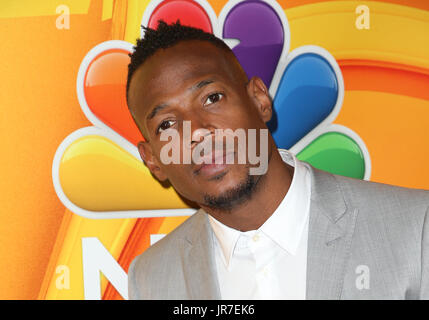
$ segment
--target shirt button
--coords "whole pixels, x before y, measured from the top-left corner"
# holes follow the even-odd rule
[[[261,237],[257,234],[255,234],[252,239],[253,239],[254,242],[257,242],[260,238]]]
[[[266,266],[263,270],[263,275],[266,277],[268,274],[268,269]]]

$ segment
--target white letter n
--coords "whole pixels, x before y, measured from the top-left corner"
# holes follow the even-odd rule
[[[127,274],[97,238],[93,237],[91,238],[82,238],[83,271],[84,289],[84,294],[85,300],[101,300],[101,291],[100,270],[123,298],[128,300],[128,289]]]

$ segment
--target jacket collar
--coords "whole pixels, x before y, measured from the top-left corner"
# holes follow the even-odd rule
[[[184,247],[183,272],[189,299],[221,299],[220,290],[218,282],[214,253],[213,242],[213,233],[210,227],[207,214],[203,209],[199,209],[192,218],[192,222],[189,226],[190,230],[186,234],[184,238],[185,243]]]
[[[348,260],[352,235],[358,210],[347,203],[340,184],[334,175],[309,166],[310,170],[312,187],[311,192],[307,260],[307,299],[339,299],[341,295],[344,272]],[[215,262],[213,240],[214,235],[209,223],[207,214],[203,209],[199,209],[193,218],[185,237],[185,251],[183,267],[186,284],[190,299],[221,299]]]
[[[356,219],[358,212],[357,208],[354,208],[346,198],[339,178],[329,173],[311,167],[312,185],[312,193],[310,205],[310,213],[307,256],[307,299],[341,299],[345,270],[350,254],[350,248]]]

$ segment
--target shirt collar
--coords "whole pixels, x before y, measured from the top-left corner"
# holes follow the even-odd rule
[[[309,170],[305,163],[298,161],[296,157],[291,153],[284,149],[278,149],[283,161],[294,167],[294,172],[289,190],[288,191],[278,207],[258,230],[263,233],[279,246],[294,256],[298,248],[309,212],[309,208],[311,188],[311,184]],[[243,233],[238,230],[228,227],[209,215],[209,220],[222,252],[223,260],[227,268],[233,255],[238,238]]]

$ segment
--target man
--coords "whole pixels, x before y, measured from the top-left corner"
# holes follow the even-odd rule
[[[161,181],[168,180],[179,194],[199,206],[199,210],[179,227],[135,259],[129,269],[129,299],[429,299],[429,192],[421,190],[413,190],[337,176],[314,168],[285,150],[278,150],[270,134],[267,143],[258,142],[255,147],[261,155],[266,148],[267,166],[263,174],[250,174],[257,165],[248,160],[239,163],[234,152],[234,163],[185,162],[166,164],[162,156],[166,144],[172,144],[184,154],[196,149],[219,129],[244,130],[254,129],[262,135],[272,115],[272,103],[265,85],[259,77],[248,79],[231,50],[219,39],[198,29],[160,22],[156,30],[146,29],[144,38],[138,41],[129,66],[127,97],[129,109],[145,140],[137,144],[141,157],[154,176]],[[168,131],[177,131],[179,140],[160,138]],[[184,126],[188,121],[192,127],[191,137],[186,141]],[[226,151],[219,156],[217,148],[208,156],[212,160],[220,156],[225,161]],[[253,142],[248,139],[247,148]]]

